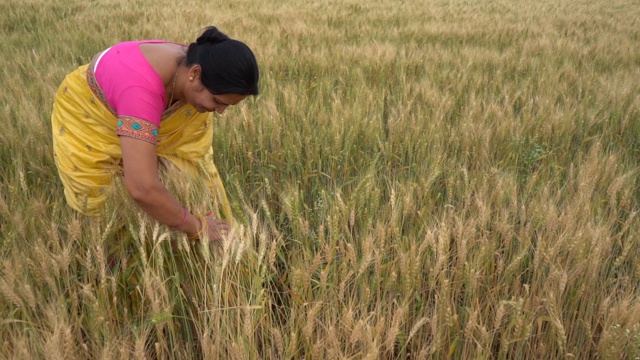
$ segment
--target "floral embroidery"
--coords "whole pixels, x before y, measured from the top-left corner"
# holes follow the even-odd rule
[[[106,96],[103,91],[98,84],[93,70],[98,56],[95,56],[89,65],[86,71],[86,79],[89,87],[92,92],[109,111],[109,112],[115,116],[117,115],[116,111],[111,107],[107,101]]]
[[[169,108],[164,111],[161,116],[161,120],[163,120],[167,118],[173,114],[177,111],[184,105],[184,101],[180,100],[179,100],[170,105]]]
[[[158,129],[158,125],[155,124],[146,120],[130,117],[122,116],[118,118],[118,126],[117,135],[133,137],[142,140],[149,142],[155,145],[157,144]]]

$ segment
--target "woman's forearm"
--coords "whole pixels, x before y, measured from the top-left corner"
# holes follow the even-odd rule
[[[197,234],[201,227],[200,220],[188,211],[185,212],[184,208],[166,188],[162,183],[159,182],[151,186],[146,186],[144,191],[138,192],[138,194],[132,196],[136,203],[149,215],[158,221],[166,225],[174,227],[189,234]]]
[[[157,157],[155,147],[150,143],[132,137],[120,136],[123,161],[125,186],[128,192],[137,204],[148,214],[159,222],[176,228],[189,234],[197,234],[201,228],[200,220],[184,210],[182,206],[159,179],[157,167]]]

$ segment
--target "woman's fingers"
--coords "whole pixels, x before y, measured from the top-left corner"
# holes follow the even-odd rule
[[[232,229],[230,225],[224,221],[219,219],[215,219],[208,217],[207,219],[208,223],[209,237],[211,241],[222,241],[229,237]]]

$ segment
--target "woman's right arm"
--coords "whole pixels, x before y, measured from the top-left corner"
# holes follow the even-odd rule
[[[200,219],[189,212],[185,212],[183,207],[161,182],[158,174],[156,150],[154,145],[146,141],[126,136],[120,136],[123,162],[125,187],[132,198],[145,212],[158,221],[166,225],[174,227],[188,234],[198,234],[205,225],[210,240],[221,240],[231,231],[230,227],[226,222],[210,217],[206,217],[207,224],[202,224]]]

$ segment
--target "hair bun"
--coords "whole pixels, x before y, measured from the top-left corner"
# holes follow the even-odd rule
[[[208,26],[205,30],[200,37],[197,38],[196,43],[200,45],[200,44],[209,43],[214,44],[222,42],[229,39],[229,37],[220,31],[214,26]]]
[[[237,40],[232,39],[218,30],[216,27],[211,26],[206,28],[197,40],[188,46],[185,64],[189,67],[196,64],[201,67],[200,81],[204,87],[214,94],[229,94],[258,95],[259,68],[254,54],[247,45]]]

